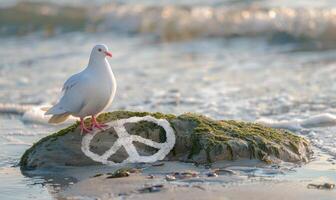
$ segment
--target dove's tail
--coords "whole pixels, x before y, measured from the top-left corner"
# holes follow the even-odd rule
[[[63,122],[71,115],[68,112],[63,110],[61,106],[58,105],[60,104],[57,104],[50,108],[42,108],[42,110],[46,111],[45,115],[52,115],[48,122],[51,123],[55,123],[55,124]]]
[[[63,122],[71,115],[67,113],[64,113],[62,114],[53,115],[49,120],[48,123],[55,123],[55,124]]]
[[[57,104],[51,107],[45,107],[41,108],[41,110],[46,111],[45,115],[58,115],[66,113],[67,111],[63,109],[63,107],[59,104]]]

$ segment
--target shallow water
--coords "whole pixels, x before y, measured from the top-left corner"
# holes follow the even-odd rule
[[[112,4],[99,9],[96,13],[102,20],[86,22],[75,30],[70,30],[55,22],[53,30],[45,29],[43,22],[36,23],[36,29],[22,32],[16,27],[8,27],[7,23],[0,22],[0,92],[0,148],[2,152],[0,156],[0,199],[51,199],[50,193],[40,184],[43,180],[24,178],[16,166],[22,153],[35,141],[67,125],[53,126],[46,124],[42,113],[38,108],[56,101],[63,83],[69,75],[79,71],[86,65],[92,44],[103,43],[108,45],[114,56],[110,63],[117,79],[118,88],[115,100],[109,110],[133,110],[158,111],[178,114],[186,112],[197,112],[219,119],[235,119],[253,121],[261,119],[285,120],[289,123],[284,126],[289,127],[299,120],[304,120],[316,115],[328,113],[336,115],[336,91],[335,78],[336,70],[335,27],[333,23],[335,16],[335,3],[331,1],[281,1],[215,1],[164,1],[160,4],[155,1],[145,1],[141,4],[131,0],[126,4]],[[322,126],[322,122],[312,127],[309,123],[296,129],[296,133],[306,136],[320,149],[331,156],[331,163],[336,153],[335,126]],[[5,7],[17,1],[7,0],[0,7]],[[227,16],[233,14],[232,18],[221,21],[220,15]],[[56,6],[41,4],[52,11]],[[75,9],[81,7],[81,3],[74,3]],[[92,16],[91,10],[82,15]],[[87,27],[91,22],[95,31]],[[205,24],[211,24],[208,29],[203,28]],[[62,1],[56,1],[63,7]],[[74,24],[83,24],[81,20]],[[159,22],[154,21],[159,16]],[[30,21],[23,21],[24,25]]]

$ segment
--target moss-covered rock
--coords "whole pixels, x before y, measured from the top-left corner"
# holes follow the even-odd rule
[[[204,163],[204,164],[221,160],[235,160],[241,158],[258,159],[267,162],[272,162],[279,159],[284,161],[293,162],[307,162],[311,154],[311,150],[308,141],[287,131],[269,128],[253,123],[240,122],[231,120],[223,120],[219,121],[211,119],[201,115],[189,113],[178,116],[168,114],[140,112],[117,111],[115,112],[101,114],[98,118],[99,121],[104,122],[136,116],[144,116],[149,115],[159,118],[163,118],[168,120],[175,131],[176,137],[176,143],[174,148],[166,158],[168,160],[178,160],[186,162]],[[21,169],[32,169],[51,166],[78,166],[99,164],[84,155],[81,150],[81,137],[77,123],[69,127],[51,135],[43,138],[26,151],[22,157],[20,163]],[[163,129],[155,124],[143,121],[145,122],[124,124],[129,134],[134,134],[160,142],[165,142],[165,133]],[[93,152],[101,154],[111,147],[117,137],[113,127],[96,135],[92,141],[90,147]],[[144,145],[140,143],[134,143],[140,155],[147,155],[155,153],[156,149]],[[116,162],[120,162],[128,156],[122,147],[110,159]]]

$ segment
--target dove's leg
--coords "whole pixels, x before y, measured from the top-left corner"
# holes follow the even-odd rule
[[[91,130],[85,127],[84,120],[83,118],[80,118],[80,124],[81,134],[91,132]]]
[[[95,116],[93,114],[92,116],[92,128],[96,128],[95,127],[101,130],[105,130],[103,129],[109,125],[102,124],[99,124],[97,121]]]

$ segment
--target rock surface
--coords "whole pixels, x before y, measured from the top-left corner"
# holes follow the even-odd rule
[[[167,119],[175,131],[176,137],[176,143],[174,148],[166,158],[168,160],[175,160],[205,164],[221,160],[235,160],[240,158],[257,159],[271,163],[280,160],[290,162],[307,162],[312,152],[308,141],[287,131],[269,128],[253,123],[240,122],[231,120],[222,120],[218,121],[199,115],[189,113],[177,116],[159,113],[118,111],[114,112],[101,114],[98,118],[99,121],[104,122],[136,116],[140,117],[150,115],[156,118],[162,118]],[[26,151],[22,157],[20,163],[21,169],[35,169],[47,167],[96,165],[100,164],[85,156],[81,150],[81,141],[82,137],[79,132],[78,123],[71,126],[47,137],[43,138]],[[165,131],[159,126],[150,122],[133,123],[125,124],[126,130],[131,134],[139,135],[157,142],[165,142]],[[112,146],[117,137],[113,128],[109,129],[96,135],[92,141],[90,147],[92,151],[98,154],[102,154]],[[140,143],[134,143],[140,155],[151,155],[158,150]],[[120,162],[129,156],[122,147],[109,159],[116,162]]]

